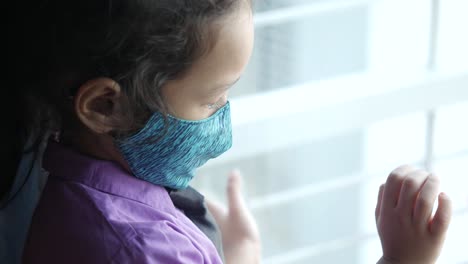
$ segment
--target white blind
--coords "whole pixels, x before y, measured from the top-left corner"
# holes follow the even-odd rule
[[[264,263],[374,263],[380,256],[380,243],[376,235],[373,213],[378,186],[395,166],[406,163],[422,166],[429,165],[442,177],[443,189],[452,197],[455,207],[455,216],[439,263],[468,263],[468,253],[464,248],[468,241],[468,204],[468,90],[468,15],[468,2],[463,0],[295,0],[265,0],[256,2],[256,47],[246,73],[233,92],[231,100],[234,137],[234,146],[230,151],[201,169],[195,183],[199,189],[211,191],[220,201],[224,199],[225,175],[235,167],[244,172],[246,196],[262,231]]]

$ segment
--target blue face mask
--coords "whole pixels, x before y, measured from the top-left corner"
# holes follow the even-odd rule
[[[204,164],[209,160],[217,157],[228,150],[232,144],[232,131],[230,113],[230,107],[229,102],[208,119],[197,121],[182,120],[171,116],[168,117],[168,131],[161,139],[156,140],[164,130],[165,123],[162,114],[158,113],[153,114],[143,129],[133,136],[115,142],[129,165],[131,170],[136,177],[154,184],[176,189],[182,189],[187,187],[190,181],[194,176],[195,170]]]

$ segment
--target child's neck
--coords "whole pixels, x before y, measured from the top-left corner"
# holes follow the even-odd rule
[[[126,170],[130,172],[129,166],[115,146],[114,140],[111,136],[104,134],[97,134],[85,129],[78,132],[71,133],[69,132],[64,134],[60,139],[60,144],[68,147],[82,154],[96,159],[103,160],[113,161],[119,164]]]

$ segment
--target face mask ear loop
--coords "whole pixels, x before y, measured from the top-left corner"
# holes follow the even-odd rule
[[[212,104],[210,104],[208,105],[208,109],[212,110],[214,109],[219,110],[222,106],[220,104],[216,103]]]

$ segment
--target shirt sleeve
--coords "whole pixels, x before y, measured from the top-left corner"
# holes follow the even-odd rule
[[[137,234],[129,243],[128,247],[123,247],[113,258],[112,263],[132,263],[151,264],[162,263],[180,264],[195,263],[199,264],[204,263],[222,263],[216,261],[210,260],[208,255],[205,253],[203,248],[195,241],[191,241],[175,224],[168,221],[159,221],[148,226],[144,223],[134,227]]]

